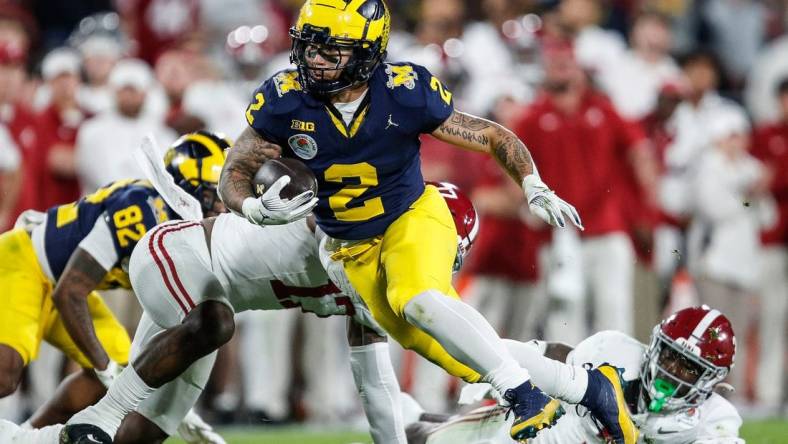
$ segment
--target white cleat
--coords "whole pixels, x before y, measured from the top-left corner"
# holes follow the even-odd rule
[[[225,440],[217,433],[192,409],[187,414],[179,426],[177,430],[180,437],[189,444],[226,444]]]

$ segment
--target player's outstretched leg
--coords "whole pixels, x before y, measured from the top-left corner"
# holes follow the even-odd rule
[[[452,356],[459,361],[464,363],[481,374],[483,380],[492,384],[504,397],[509,403],[515,418],[511,433],[512,439],[521,440],[535,437],[538,431],[552,426],[564,413],[559,401],[547,395],[531,383],[529,373],[514,360],[504,343],[482,315],[470,306],[461,301],[442,294],[434,290],[429,290],[412,298],[404,305],[404,314],[407,321],[431,336]]]
[[[631,444],[636,442],[639,433],[631,419],[626,406],[620,375],[616,368],[606,363],[592,370],[588,370],[545,357],[535,344],[508,340],[504,340],[507,348],[520,365],[527,366],[533,381],[550,394],[569,403],[582,405],[588,408],[593,416],[599,420],[611,434],[616,443]]]
[[[221,302],[209,300],[199,304],[186,315],[181,324],[166,330],[152,338],[133,362],[123,370],[103,398],[96,404],[76,414],[69,421],[61,435],[61,444],[72,444],[85,437],[89,430],[79,430],[85,424],[97,426],[109,436],[113,438],[125,416],[132,411],[157,388],[174,379],[187,370],[197,360],[211,353],[230,340],[234,331],[234,314],[231,308]]]

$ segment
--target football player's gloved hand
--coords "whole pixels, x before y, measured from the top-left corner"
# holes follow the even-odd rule
[[[125,367],[110,359],[106,369],[102,370],[93,369],[99,381],[106,387],[109,388],[112,383],[116,377],[117,377]]]
[[[177,431],[180,437],[189,444],[226,444],[225,440],[217,433],[192,409],[187,414],[178,427]]]
[[[525,177],[522,184],[531,213],[537,216],[551,226],[566,227],[564,215],[568,216],[573,224],[583,231],[583,226],[579,215],[574,207],[559,197],[543,183],[538,176],[532,174]]]
[[[306,191],[290,199],[283,199],[280,195],[281,190],[292,180],[289,176],[285,175],[275,181],[263,194],[260,198],[249,197],[245,199],[242,205],[242,214],[251,222],[258,225],[280,225],[295,221],[304,217],[311,212],[318,201],[313,191]]]

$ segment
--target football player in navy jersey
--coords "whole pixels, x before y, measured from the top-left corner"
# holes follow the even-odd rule
[[[150,183],[144,180],[129,179],[116,181],[77,201],[51,208],[44,213],[26,212],[13,230],[0,235],[0,281],[2,305],[0,312],[0,397],[16,391],[25,365],[36,358],[41,341],[47,341],[79,364],[84,369],[65,379],[54,398],[31,417],[30,425],[35,427],[64,422],[74,413],[98,400],[128,359],[131,343],[126,331],[95,291],[113,288],[130,288],[127,265],[131,253],[138,240],[150,229],[163,221],[180,218],[166,203]],[[170,147],[165,155],[166,168],[180,187],[202,202],[204,215],[214,215],[226,210],[216,195],[216,187],[229,141],[213,133],[200,132],[185,135]]]
[[[384,63],[391,19],[383,0],[307,0],[290,32],[292,39],[291,60],[297,69],[278,72],[255,90],[245,115],[249,125],[230,150],[218,190],[228,208],[258,225],[283,224],[295,221],[314,211],[318,226],[326,235],[320,246],[332,261],[325,268],[344,293],[358,293],[379,325],[394,339],[467,382],[488,381],[505,396],[515,416],[510,435],[521,441],[554,424],[563,412],[560,403],[532,384],[527,370],[519,366],[485,318],[459,299],[451,284],[452,266],[457,255],[455,224],[436,187],[424,185],[420,170],[419,136],[426,133],[459,147],[494,156],[516,182],[522,184],[531,211],[551,225],[564,227],[567,218],[581,229],[583,224],[573,207],[554,194],[540,179],[527,148],[512,132],[498,124],[453,109],[452,93],[423,67],[409,63]],[[153,360],[153,353],[129,366],[107,396],[106,411],[93,410],[73,419],[68,442],[75,442],[96,428],[78,426],[93,424],[113,433],[120,419],[156,389],[182,372],[183,368],[211,351],[210,343],[198,353],[172,346],[163,335],[156,346],[170,353],[167,366]],[[617,443],[635,443],[638,433],[628,414],[617,368],[603,365],[595,369],[569,368],[549,393],[571,403],[582,403],[606,426]],[[264,161],[282,156],[300,159],[316,174],[319,186],[316,197],[311,190],[287,200],[277,194],[291,179],[285,175],[260,198],[254,196],[252,179]],[[192,310],[209,315],[216,334],[226,336],[232,325],[232,308],[209,299]]]

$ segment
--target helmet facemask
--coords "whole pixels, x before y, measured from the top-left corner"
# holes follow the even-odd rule
[[[717,366],[699,356],[699,350],[683,338],[674,340],[664,334],[658,324],[652,335],[652,340],[645,357],[645,362],[641,370],[641,393],[638,405],[639,412],[666,413],[697,407],[711,395],[715,386],[727,376],[730,368]]]
[[[374,70],[382,61],[385,57],[386,52],[381,50],[381,41],[346,39],[331,37],[327,29],[314,27],[306,24],[301,31],[291,27],[290,34],[292,42],[290,61],[297,66],[299,77],[303,86],[308,92],[318,95],[329,95],[363,83],[369,80]],[[316,67],[308,61],[313,60],[318,55],[334,66]],[[342,61],[345,57],[349,57],[343,65]]]

